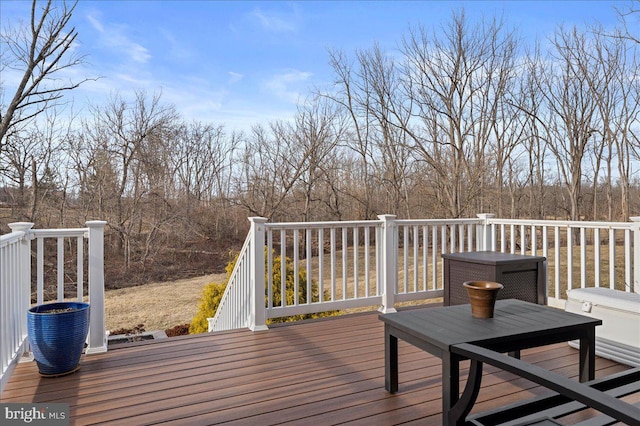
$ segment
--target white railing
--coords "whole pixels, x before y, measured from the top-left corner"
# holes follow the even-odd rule
[[[12,370],[19,359],[28,349],[26,317],[31,301],[32,240],[35,240],[36,268],[36,304],[64,300],[65,274],[69,272],[65,265],[64,253],[65,243],[74,243],[76,260],[74,269],[76,276],[76,298],[80,301],[84,300],[85,260],[88,267],[87,275],[88,297],[91,307],[87,354],[105,352],[107,348],[104,314],[104,228],[107,222],[99,221],[87,221],[87,228],[46,230],[40,229],[32,229],[33,223],[22,222],[9,224],[12,233],[0,236],[0,366],[2,370],[0,378],[0,390],[4,387]],[[45,242],[49,239],[54,239],[56,244],[56,280],[46,280],[44,271],[45,261]],[[45,283],[54,281],[55,292],[45,292]],[[49,300],[44,296],[48,293],[55,293],[55,300]],[[87,243],[87,254],[85,255],[85,239]]]
[[[633,217],[631,222],[586,222],[582,221],[518,220],[495,219],[490,217],[486,221],[491,230],[489,234],[491,238],[487,243],[490,250],[522,254],[541,255],[547,258],[547,286],[549,290],[549,305],[563,307],[566,299],[566,290],[575,288],[596,287],[606,287],[622,291],[640,293],[640,217]]]
[[[30,252],[29,229],[32,224],[12,224],[12,233],[0,237],[0,374],[0,390],[3,389],[16,362],[26,350],[27,326],[27,316],[26,312],[30,303]]]
[[[398,220],[392,215],[381,215],[378,220],[300,223],[267,223],[265,218],[250,218],[252,228],[225,293],[225,298],[235,301],[219,307],[215,320],[217,326],[209,331],[248,327],[254,330],[266,328],[264,320],[272,318],[370,306],[378,307],[381,312],[394,312],[396,303],[431,299],[443,296],[444,274],[441,254],[485,250],[546,256],[549,305],[564,307],[567,289],[606,285],[620,290],[640,292],[640,216],[627,223],[497,219],[489,214],[480,214],[477,218],[461,219]],[[291,301],[282,296],[288,285],[294,289]],[[289,274],[291,282],[287,283],[286,267],[298,273]],[[228,328],[221,324],[234,324]]]
[[[252,281],[251,271],[256,269],[252,261],[256,257],[251,255],[259,250],[253,250],[253,241],[261,240],[255,237],[256,232],[264,234],[263,224],[267,219],[257,218],[249,218],[252,222],[251,230],[247,237],[239,254],[228,283],[222,296],[216,314],[213,318],[208,318],[208,332],[242,328],[250,328],[255,331],[259,329],[253,324],[264,322],[264,317],[252,322],[251,317],[256,314],[252,310],[253,302]],[[257,253],[257,261],[264,262],[264,254]],[[261,309],[258,315],[263,314]]]

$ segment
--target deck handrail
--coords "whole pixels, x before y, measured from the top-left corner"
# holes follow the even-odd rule
[[[18,360],[27,349],[27,317],[26,312],[30,302],[30,236],[29,231],[33,223],[11,223],[12,233],[0,236],[0,387],[0,391],[4,388],[13,369]]]
[[[87,228],[61,229],[31,229],[35,224],[28,222],[18,222],[9,224],[12,233],[0,237],[0,390],[4,387],[12,370],[24,353],[28,351],[27,318],[26,313],[31,304],[32,241],[35,240],[36,274],[36,304],[64,300],[65,295],[64,286],[65,269],[64,252],[65,240],[76,239],[76,297],[80,302],[85,298],[84,292],[85,274],[84,265],[86,260],[88,267],[87,275],[88,297],[91,307],[89,331],[85,353],[89,354],[105,352],[107,347],[104,312],[104,231],[105,221],[86,221]],[[45,239],[55,239],[57,243],[56,281],[57,287],[55,300],[45,300],[44,284],[45,280],[44,265]],[[87,249],[85,254],[84,240],[87,240]]]
[[[564,307],[565,298],[562,292],[572,288],[599,287],[604,286],[623,291],[640,293],[640,217],[632,217],[630,222],[567,221],[498,219],[489,216],[486,220],[491,238],[487,243],[488,249],[502,252],[541,255],[547,258],[547,272],[548,284],[553,290],[549,300],[550,305]],[[594,269],[588,270],[589,264]]]
[[[264,323],[264,318],[253,320],[256,314],[253,308],[257,305],[252,304],[251,278],[252,270],[257,275],[256,267],[252,259],[260,255],[254,252],[255,242],[261,239],[256,237],[255,233],[264,232],[262,225],[266,220],[262,218],[249,218],[253,225],[240,251],[215,315],[213,318],[208,318],[208,332],[219,331],[241,328],[249,328],[257,331],[255,324]],[[262,260],[258,259],[259,263],[264,261],[264,254]]]
[[[548,305],[563,308],[566,302],[566,290],[578,287],[606,286],[620,290],[640,292],[640,217],[633,217],[630,222],[619,222],[500,219],[491,214],[478,214],[476,218],[448,219],[398,219],[393,215],[380,215],[377,220],[285,223],[269,223],[266,218],[250,218],[252,225],[247,244],[251,249],[244,250],[238,263],[246,256],[245,269],[234,271],[229,286],[250,287],[249,295],[252,312],[241,322],[253,330],[266,329],[266,319],[369,306],[377,306],[381,312],[393,312],[397,303],[443,297],[444,275],[441,258],[443,254],[484,250],[545,256],[547,286],[552,285]],[[284,295],[287,286],[285,274],[281,274],[282,281],[274,284],[272,266],[278,256],[283,270],[292,262],[294,271],[304,271],[307,288],[302,288],[298,273],[294,273],[294,300],[288,302],[282,297],[279,305],[274,304],[274,285]],[[224,313],[230,308],[222,307],[215,316],[221,318],[232,313]],[[314,295],[299,301],[298,294]],[[264,306],[260,295],[267,296]]]

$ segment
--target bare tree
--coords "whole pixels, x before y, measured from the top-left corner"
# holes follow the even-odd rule
[[[69,184],[70,188],[75,194],[77,209],[82,222],[86,221],[95,213],[97,217],[104,217],[99,214],[97,206],[103,205],[100,201],[96,201],[100,194],[92,189],[101,187],[99,185],[95,185],[93,171],[101,168],[94,166],[99,156],[99,150],[93,150],[88,137],[79,128],[68,134],[64,142],[64,151],[66,155],[67,172],[69,175]]]
[[[13,207],[18,209],[14,214],[23,216],[25,220],[36,222],[43,222],[39,214],[40,210],[55,206],[43,204],[48,197],[52,201],[59,195],[64,199],[64,194],[57,194],[59,185],[63,184],[61,177],[65,174],[63,167],[63,151],[61,146],[65,136],[65,132],[69,130],[56,125],[56,114],[47,114],[46,121],[38,123],[26,130],[12,133],[4,151],[0,153],[0,163],[5,165],[0,171],[0,176],[7,182],[12,184],[16,189],[12,192],[14,199]]]
[[[86,79],[75,82],[64,78],[64,71],[83,62],[83,57],[75,54],[74,43],[78,34],[74,27],[69,28],[69,23],[77,2],[70,5],[65,1],[48,0],[41,8],[38,1],[33,0],[31,10],[31,19],[29,25],[22,25],[16,28],[9,28],[0,34],[0,49],[2,56],[0,71],[11,70],[23,74],[16,84],[16,90],[8,105],[2,105],[0,112],[0,153],[7,142],[6,135],[20,124],[24,124],[44,111],[59,105],[65,92],[79,87]],[[4,86],[0,91],[5,92]]]
[[[227,135],[223,126],[217,126],[196,122],[180,126],[175,138],[175,154],[172,160],[178,199],[182,208],[183,222],[186,228],[185,233],[202,232],[194,224],[202,228],[211,226],[204,223],[212,216],[200,214],[206,210],[215,212],[213,228],[219,238],[222,230],[224,220],[229,219],[229,212],[231,193],[231,187],[236,151],[242,140],[242,136],[238,134]]]
[[[300,186],[302,195],[304,199],[301,216],[303,221],[318,220],[322,218],[318,215],[313,215],[314,210],[318,210],[315,204],[319,201],[317,194],[319,185],[327,181],[330,175],[326,172],[332,166],[329,160],[333,157],[336,149],[342,141],[345,133],[345,121],[335,104],[329,102],[324,98],[316,98],[309,101],[299,109],[295,119],[295,138],[294,149],[302,153],[304,160],[303,171],[300,177]]]
[[[409,197],[409,193],[414,189],[415,183],[411,178],[415,167],[410,146],[407,142],[408,133],[403,130],[411,117],[409,109],[404,105],[406,99],[403,92],[400,70],[392,54],[384,50],[376,43],[372,48],[359,51],[355,54],[356,59],[352,64],[342,52],[331,52],[331,62],[337,75],[334,85],[335,93],[328,96],[342,107],[351,121],[352,130],[344,145],[356,154],[359,164],[350,164],[349,170],[359,170],[362,176],[358,185],[345,188],[345,192],[365,210],[357,216],[363,218],[369,218],[382,212],[398,214],[405,217],[411,217],[411,201],[420,199],[420,197]]]
[[[632,177],[632,161],[640,162],[640,135],[637,130],[637,126],[640,116],[640,66],[637,49],[629,64],[629,70],[634,70],[628,74],[617,74],[621,84],[622,100],[618,106],[619,110],[615,125],[617,135],[615,142],[618,159],[617,165],[620,182],[620,220],[627,220],[633,211],[631,203],[631,196],[635,191],[631,191]]]
[[[239,203],[251,214],[267,217],[275,221],[288,217],[290,196],[304,171],[306,158],[295,146],[295,130],[287,123],[279,121],[270,123],[269,130],[260,125],[252,127],[252,133],[248,138],[242,157],[242,178],[238,180],[236,190],[239,195]]]
[[[640,21],[640,0],[629,0],[628,4],[620,8],[616,7],[616,12],[617,10],[619,20],[623,26],[623,32],[616,32],[615,37],[622,37],[638,44],[640,44],[640,36],[636,32],[638,27],[637,26]]]
[[[411,115],[405,104],[402,87],[401,74],[391,55],[381,49],[378,45],[374,44],[373,49],[358,52],[359,73],[365,89],[363,96],[366,100],[364,106],[370,129],[370,138],[375,149],[372,156],[379,197],[385,200],[383,211],[410,218],[411,214],[410,208],[411,174],[414,165],[407,132],[403,130],[407,128]]]
[[[620,220],[625,220],[629,217],[628,204],[628,196],[630,173],[631,144],[629,138],[633,131],[633,126],[637,121],[639,110],[638,103],[633,101],[637,94],[637,48],[624,37],[619,29],[615,30],[613,37],[607,36],[601,26],[596,26],[592,31],[593,47],[590,51],[591,69],[585,71],[589,84],[593,87],[592,96],[596,99],[600,124],[593,148],[592,160],[595,175],[593,186],[593,219],[598,220],[599,206],[603,205],[598,198],[600,183],[598,178],[601,168],[604,174],[604,189],[606,200],[606,218],[610,221],[615,220],[613,193],[614,189],[614,179],[619,180],[621,193]]]
[[[522,124],[526,137],[523,146],[527,153],[529,198],[528,212],[531,218],[546,218],[547,214],[546,206],[547,170],[548,143],[549,137],[547,133],[548,128],[540,123],[538,119],[544,106],[544,96],[539,89],[539,82],[544,71],[544,64],[538,43],[535,49],[526,55],[523,62],[523,74],[520,80],[519,97],[514,104],[525,114]],[[512,195],[512,215],[515,211],[515,200]]]
[[[605,153],[603,157],[605,161],[604,171],[605,175],[604,188],[606,200],[606,220],[626,220],[630,217],[629,200],[632,175],[632,166],[638,159],[638,135],[635,131],[640,113],[640,86],[638,65],[638,55],[640,44],[636,44],[623,37],[605,37],[600,27],[595,33],[596,47],[593,51],[594,61],[603,69],[603,73],[607,80],[606,88],[593,95],[597,98],[602,125],[600,134]],[[593,198],[594,213],[597,206],[603,205]],[[617,28],[613,34],[621,34],[621,30]]]
[[[94,108],[92,121],[84,124],[84,132],[88,135],[93,150],[99,154],[93,164],[96,183],[101,186],[95,190],[105,194],[108,200],[105,206],[110,212],[110,226],[115,229],[119,237],[120,247],[123,251],[125,267],[129,268],[132,257],[132,236],[140,226],[140,215],[144,208],[145,197],[151,196],[154,188],[157,170],[152,164],[166,158],[162,142],[169,127],[173,126],[177,117],[173,106],[166,106],[160,103],[160,94],[154,95],[150,100],[144,92],[137,92],[135,100],[130,103],[118,96],[114,97],[110,103],[103,107]]]
[[[570,220],[578,220],[580,216],[580,206],[585,179],[584,166],[589,146],[597,129],[597,106],[593,91],[602,89],[597,81],[597,87],[589,84],[588,72],[590,72],[587,53],[592,46],[584,33],[575,28],[568,30],[559,27],[552,42],[554,49],[551,63],[541,84],[540,89],[545,98],[546,117],[540,121],[548,126],[550,137],[548,147],[555,157],[560,178],[566,189],[569,200]]]
[[[361,73],[353,69],[353,65],[342,51],[329,51],[330,62],[335,74],[335,79],[333,83],[334,92],[324,95],[339,105],[351,120],[349,135],[344,145],[356,153],[362,176],[358,186],[352,186],[343,190],[361,207],[360,219],[370,219],[373,215],[373,193],[376,185],[373,170],[373,144],[370,138],[370,133],[374,131],[369,113],[369,93],[368,82]],[[337,185],[333,185],[333,189],[337,189]]]
[[[407,96],[413,109],[413,117],[403,129],[408,133],[419,159],[425,162],[432,171],[436,197],[448,216],[457,217],[468,212],[481,193],[491,161],[486,155],[498,119],[499,105],[503,102],[514,54],[514,35],[504,29],[502,22],[495,20],[489,23],[470,24],[463,13],[454,14],[451,22],[440,31],[428,32],[423,29],[413,30],[402,46],[407,63],[404,78]]]
[[[241,205],[251,213],[277,220],[310,219],[315,206],[324,201],[316,193],[320,183],[336,184],[330,181],[332,164],[335,159],[335,150],[343,139],[345,131],[344,117],[334,103],[330,102],[318,96],[299,108],[293,122],[276,121],[271,123],[268,130],[261,126],[255,126],[247,140],[242,160],[242,176],[238,181],[236,189]],[[323,195],[331,195],[324,191]]]

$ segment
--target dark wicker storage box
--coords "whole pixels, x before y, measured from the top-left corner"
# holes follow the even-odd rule
[[[498,293],[498,299],[509,299],[513,298],[539,304],[547,304],[545,257],[487,251],[475,252],[443,254],[444,264],[444,306],[469,303],[468,295],[462,284],[466,281],[493,281],[503,284],[504,288]]]

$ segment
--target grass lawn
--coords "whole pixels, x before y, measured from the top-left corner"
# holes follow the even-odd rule
[[[153,283],[134,287],[112,290],[107,291],[105,295],[105,318],[107,330],[114,330],[122,328],[132,328],[139,324],[143,324],[146,331],[159,330],[164,330],[181,324],[190,323],[196,312],[203,288],[207,284],[213,282],[223,283],[227,277],[225,273],[168,282]]]

